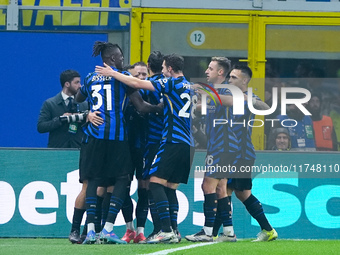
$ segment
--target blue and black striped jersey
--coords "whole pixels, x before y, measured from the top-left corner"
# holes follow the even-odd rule
[[[240,156],[237,158],[241,157],[243,159],[251,160],[256,158],[255,150],[251,139],[252,130],[252,126],[248,125],[248,121],[249,121],[253,120],[255,115],[254,114],[250,112],[247,101],[244,101],[244,114],[242,115],[233,115],[231,106],[229,109],[230,118],[232,122],[232,129],[239,141]],[[256,100],[261,100],[254,94],[253,93],[252,97],[258,99]],[[248,91],[243,93],[248,94]]]
[[[206,132],[208,140],[207,145],[207,154],[212,155],[222,153],[237,153],[239,150],[239,144],[238,139],[232,130],[230,124],[228,108],[227,106],[221,105],[218,102],[216,106],[214,101],[210,100],[207,104],[206,127]],[[217,89],[218,95],[224,95],[228,94],[229,89],[223,88]],[[214,119],[225,120],[229,123],[222,124],[218,124],[214,126]]]
[[[139,148],[143,148],[145,147],[146,137],[146,121],[145,117],[138,112],[135,107],[129,99],[125,110],[124,111],[124,115],[126,123],[126,128],[130,147]]]
[[[159,95],[163,94],[164,112],[164,125],[162,135],[162,142],[173,143],[186,143],[189,145],[193,146],[194,144],[191,132],[191,105],[190,84],[183,75],[179,77],[175,78],[171,77],[167,79],[167,78],[160,79],[153,81],[151,81],[156,91]]]
[[[104,119],[104,123],[97,127],[90,123],[85,127],[84,132],[88,135],[92,136],[98,139],[113,140],[123,141],[128,139],[127,138],[125,127],[125,121],[123,115],[123,109],[125,108],[127,97],[126,93],[127,91],[127,86],[119,81],[114,79],[113,77],[106,77],[94,72],[88,74],[84,81],[84,84],[79,91],[86,97],[90,104],[90,111],[99,111],[101,112],[100,116]],[[112,67],[115,71],[119,71],[116,68]],[[127,72],[123,72],[121,73],[128,74]]]
[[[147,143],[157,144],[161,141],[162,137],[163,125],[164,117],[163,115],[159,115],[155,113],[151,113],[148,115],[147,124]],[[153,105],[156,105],[160,103],[162,98],[162,95],[155,91],[144,90],[140,90],[143,99]],[[150,77],[148,77],[147,80],[154,81],[159,79],[163,79],[165,77],[161,74],[157,74]]]

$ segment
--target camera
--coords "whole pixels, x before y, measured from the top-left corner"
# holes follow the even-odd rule
[[[65,122],[69,123],[74,122],[80,122],[86,119],[86,117],[88,113],[88,111],[86,111],[82,113],[79,113],[67,116],[60,116],[59,118],[61,122]]]

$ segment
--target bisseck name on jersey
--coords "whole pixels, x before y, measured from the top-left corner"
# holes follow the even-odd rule
[[[99,81],[97,82],[104,81],[108,81],[112,79],[112,77],[105,76],[98,74],[92,77],[92,81]]]

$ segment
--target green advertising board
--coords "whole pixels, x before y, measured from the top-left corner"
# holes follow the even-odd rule
[[[268,219],[279,234],[279,238],[310,239],[340,239],[340,175],[338,163],[339,153],[296,153],[270,152],[258,152],[256,163],[254,168],[253,193],[262,203]],[[78,181],[78,168],[79,150],[19,149],[0,149],[0,237],[67,237],[70,230],[75,198],[80,190],[81,186]],[[190,178],[187,185],[181,185],[177,193],[180,205],[178,218],[179,226],[182,236],[199,231],[204,222],[203,208],[202,204],[204,198],[201,188],[203,169],[205,158],[205,151],[198,151],[195,155]],[[260,229],[258,225],[249,215],[242,204],[233,195],[233,222],[237,238],[254,238]],[[117,218],[115,230],[120,237],[125,233],[125,223],[121,214]],[[131,193],[134,204],[137,199],[137,183],[135,179],[131,186]],[[149,214],[146,229],[146,234],[152,230],[152,225]]]

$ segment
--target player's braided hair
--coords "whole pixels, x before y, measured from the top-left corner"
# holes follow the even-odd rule
[[[92,56],[95,57],[99,55],[100,54],[102,58],[108,58],[114,54],[114,50],[119,49],[122,53],[122,49],[121,49],[118,44],[114,44],[109,42],[97,41],[94,43]]]

